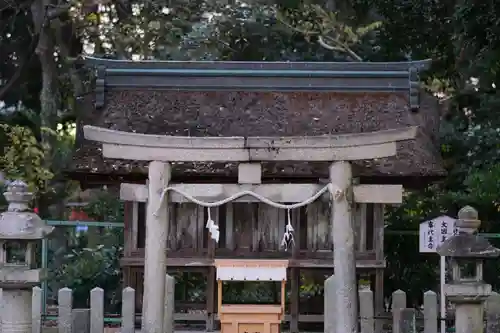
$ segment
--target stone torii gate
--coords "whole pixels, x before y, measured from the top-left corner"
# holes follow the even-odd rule
[[[332,162],[329,169],[332,206],[331,221],[334,248],[333,261],[338,287],[336,324],[337,332],[358,333],[358,309],[354,239],[355,232],[352,223],[351,208],[353,203],[401,203],[403,190],[402,185],[354,185],[350,161],[384,158],[396,155],[397,142],[414,139],[417,133],[417,126],[375,132],[322,136],[292,137],[189,137],[150,135],[117,131],[91,126],[84,126],[85,139],[102,143],[102,153],[104,158],[150,161],[148,172],[148,186],[123,184],[121,192],[128,191],[138,197],[147,198],[145,262],[142,328],[144,333],[163,333],[163,327],[166,263],[165,245],[168,233],[168,207],[167,202],[181,202],[186,200],[176,192],[181,192],[196,198],[215,201],[226,198],[244,190],[250,191],[275,202],[299,203],[309,199],[322,188],[325,184],[261,184],[261,162],[278,161]],[[239,162],[238,184],[171,184],[171,162]],[[255,199],[248,196],[236,199],[240,201],[251,201]],[[162,195],[167,187],[173,189],[166,197]]]

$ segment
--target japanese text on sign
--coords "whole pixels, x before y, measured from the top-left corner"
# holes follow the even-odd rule
[[[419,236],[420,242],[420,252],[427,253],[434,253],[439,246],[449,237],[457,233],[457,229],[455,226],[455,219],[448,216],[441,216],[434,219],[424,222],[420,224]]]

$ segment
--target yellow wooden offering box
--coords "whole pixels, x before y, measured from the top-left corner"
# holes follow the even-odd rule
[[[285,301],[285,292],[288,262],[287,260],[252,260],[230,259],[216,259],[215,264],[217,271],[218,293],[218,310],[221,327],[221,333],[280,333],[280,325],[284,317]],[[281,304],[222,304],[222,285],[223,281],[281,281]]]

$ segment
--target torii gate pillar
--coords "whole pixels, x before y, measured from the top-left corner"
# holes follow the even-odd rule
[[[332,199],[331,212],[331,222],[333,238],[334,251],[334,271],[337,289],[337,295],[335,299],[337,312],[335,323],[335,332],[355,333],[358,332],[358,308],[357,289],[352,287],[356,285],[356,267],[354,237],[355,232],[352,222],[351,210],[352,178],[352,171],[351,164],[345,160],[333,163],[330,167],[330,182],[344,191]]]
[[[161,195],[165,187],[167,187],[171,177],[171,168],[170,163],[154,161],[149,163],[148,176],[148,187],[149,191],[148,196],[146,222],[145,261],[144,276],[144,287],[142,317],[142,333],[163,333],[165,282],[166,271],[167,265],[165,248],[167,240],[168,230],[168,200],[167,196],[162,200]]]

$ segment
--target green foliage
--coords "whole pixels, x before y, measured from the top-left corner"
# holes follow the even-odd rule
[[[238,282],[225,282],[223,288],[224,302],[236,304],[254,303],[259,304],[267,304],[274,303],[275,299],[275,295],[279,295],[279,287],[272,283],[266,282],[245,282],[242,281]]]
[[[4,197],[3,194],[6,190],[6,186],[4,184],[0,183],[0,211],[5,211],[7,208],[8,203],[7,202]]]
[[[119,228],[95,227],[89,227],[87,231],[78,232],[72,227],[55,227],[58,229],[48,245],[54,245],[50,248],[49,257],[49,266],[51,274],[49,285],[53,294],[61,287],[67,287],[73,290],[74,307],[88,307],[90,291],[96,287],[104,288],[106,311],[113,313],[118,313],[121,300],[121,291],[122,287],[120,266],[119,261],[122,256],[123,248],[123,229]],[[116,196],[106,191],[99,191],[84,209],[91,219],[98,221],[117,222],[123,221],[123,204]]]
[[[11,126],[8,124],[0,124],[0,135],[5,143],[3,147],[3,154],[0,155],[0,170],[3,170],[5,177],[10,180],[19,179],[26,181],[30,186],[34,190],[44,187],[45,182],[54,176],[44,163],[45,153],[46,149],[38,141],[31,130],[29,128],[18,126]]]
[[[422,304],[423,291],[431,289],[438,291],[439,280],[439,256],[434,254],[427,255],[419,254],[419,240],[417,235],[391,234],[390,231],[417,231],[421,222],[441,215],[435,188],[430,187],[420,191],[415,191],[405,196],[403,204],[397,207],[387,207],[386,214],[386,224],[385,249],[387,267],[385,271],[387,289],[385,293],[387,298],[395,290],[400,289],[407,292],[408,305],[418,305]]]
[[[313,38],[323,47],[327,50],[346,55],[349,60],[362,61],[362,57],[352,50],[355,47],[362,42],[364,37],[381,27],[382,23],[378,21],[365,25],[354,28],[348,24],[340,16],[338,12],[330,11],[326,10],[322,5],[303,3],[297,8],[290,8],[277,12],[277,17],[280,22],[293,31],[303,34],[305,39],[309,41]]]
[[[498,180],[500,176],[500,165],[496,164],[488,168],[482,168],[475,171],[466,176],[463,183],[464,187],[462,191],[450,191],[448,194],[454,202],[458,203],[461,206],[468,204],[473,206],[480,211],[482,215],[493,216],[500,212],[500,183]]]
[[[498,185],[500,153],[500,118],[495,115],[498,109],[500,97],[494,85],[498,80],[497,64],[500,60],[498,29],[499,5],[495,2],[478,3],[473,1],[463,1],[459,3],[438,1],[362,0],[383,21],[373,52],[366,55],[369,60],[380,61],[433,58],[433,66],[424,78],[429,83],[428,87],[446,97],[448,105],[440,133],[441,151],[449,176],[440,182],[409,194],[401,206],[389,208],[386,217],[388,231],[417,231],[419,223],[442,214],[454,216],[463,205],[470,204],[477,208],[483,221],[482,231],[498,232],[498,204],[499,190]],[[416,236],[387,234],[386,241],[387,268],[386,273],[387,296],[395,289],[400,288],[409,292],[409,303],[419,304],[422,291],[433,287],[437,292],[438,272],[438,257],[434,255],[423,255],[418,253],[418,240]],[[494,285],[499,285],[498,274],[492,274],[499,266],[492,262],[488,267],[485,278]],[[491,265],[498,266],[494,270]]]
[[[116,194],[104,190],[98,192],[92,199],[83,209],[87,213],[89,217],[96,221],[117,222],[123,222],[124,212],[124,208],[123,201],[118,199]]]
[[[112,307],[111,311],[119,309],[121,280],[121,276],[119,262],[121,255],[121,247],[115,246],[105,248],[103,244],[95,248],[73,248],[69,254],[65,255],[64,263],[52,274],[52,279],[57,280],[60,284],[73,290],[74,307],[89,307],[89,302],[90,292],[93,288],[99,287],[105,290],[105,304]]]

